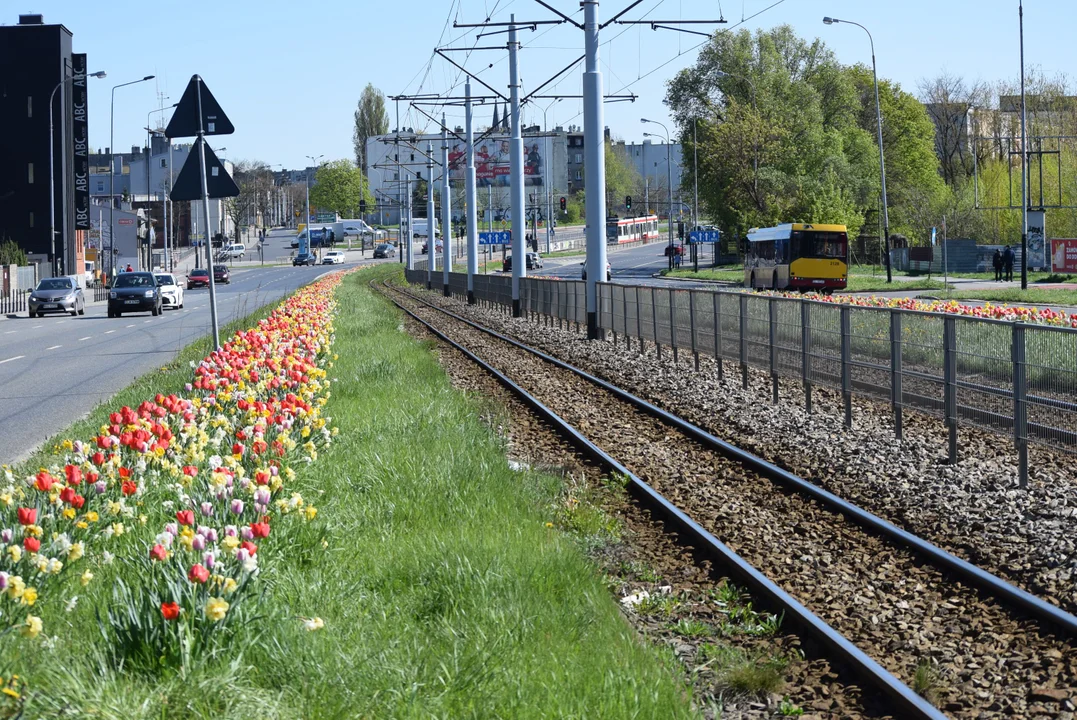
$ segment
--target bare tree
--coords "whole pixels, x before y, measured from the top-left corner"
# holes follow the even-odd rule
[[[975,131],[969,121],[969,115],[978,109],[985,110],[992,99],[989,87],[980,80],[968,85],[963,78],[944,71],[932,79],[925,78],[919,83],[920,98],[935,126],[935,150],[940,162],[940,168],[944,181],[951,187],[973,172],[972,135]]]

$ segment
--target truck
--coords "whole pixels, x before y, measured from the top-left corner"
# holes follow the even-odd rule
[[[298,233],[291,241],[291,247],[294,249],[302,249],[305,245],[309,251],[310,247],[316,247],[328,246],[329,242],[325,235],[321,226],[317,226],[309,229],[309,240],[308,237],[308,230],[305,228]],[[324,226],[326,231],[333,230],[333,225],[339,225],[339,223],[328,223]],[[342,238],[342,233],[334,230],[335,234],[335,240],[339,242]]]
[[[427,218],[412,218],[411,223],[412,233],[413,237],[429,237],[429,224]],[[439,234],[439,229],[436,217],[434,220],[434,233],[435,235]]]

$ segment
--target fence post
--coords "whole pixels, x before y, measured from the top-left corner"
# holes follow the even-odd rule
[[[890,312],[891,370],[891,399],[894,422],[895,437],[900,441],[903,437],[903,401],[902,378],[902,312],[893,308]]]
[[[800,299],[801,327],[801,342],[802,352],[801,365],[802,383],[805,395],[805,404],[806,412],[810,414],[812,410],[811,365],[811,342],[810,305],[805,301]]]
[[[743,294],[739,297],[740,303],[739,344],[739,355],[742,380],[742,385],[745,390],[748,390],[747,342],[747,334],[746,330],[748,314],[748,296]]]
[[[772,403],[777,404],[779,397],[779,387],[777,367],[777,306],[775,298],[769,296],[768,300],[769,340],[769,366],[772,383]]]
[[[1014,440],[1018,452],[1019,472],[1019,486],[1023,489],[1028,487],[1028,449],[1027,426],[1027,382],[1026,359],[1026,324],[1018,322],[1013,324],[1012,337],[1013,392]]]
[[[847,427],[852,427],[851,389],[851,337],[850,308],[843,305],[840,309],[841,372],[841,382],[845,417],[844,422]]]
[[[718,377],[721,382],[723,378],[722,340],[721,335],[722,331],[721,312],[721,293],[716,291],[712,291],[713,318],[714,328],[714,352],[717,365]]]
[[[956,317],[944,317],[944,398],[945,420],[948,430],[948,460],[950,464],[956,464],[957,460],[956,374]]]
[[[642,325],[639,298],[639,286],[634,286],[634,294],[636,310],[636,324],[637,338],[639,342],[639,353],[643,355],[645,348],[644,340],[642,336]]]
[[[675,310],[677,291],[670,289],[668,291],[668,299],[669,309],[671,345],[673,350],[673,355],[674,365],[678,360],[677,330]]]
[[[693,353],[695,370],[698,371],[700,366],[697,344],[696,329],[695,306],[695,290],[688,290],[689,298],[690,332],[690,337],[691,349]]]
[[[656,349],[657,357],[661,361],[661,345],[658,339],[657,318],[656,296],[657,288],[651,288],[652,308],[652,318],[653,332]]]

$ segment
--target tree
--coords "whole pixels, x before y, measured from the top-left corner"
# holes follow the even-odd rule
[[[369,183],[364,181],[362,173],[350,160],[342,159],[324,163],[316,170],[315,183],[310,190],[310,202],[312,206],[328,210],[347,217],[357,215],[361,199],[365,200],[369,208],[373,206],[374,200],[369,188]]]
[[[921,80],[919,87],[921,100],[935,127],[935,150],[939,160],[941,173],[945,184],[952,186],[973,173],[969,117],[974,108],[983,108],[987,106],[988,86],[979,81],[970,86],[961,78],[943,71],[934,78]]]
[[[369,137],[386,134],[389,127],[389,119],[385,104],[385,97],[383,93],[368,82],[362,93],[354,114],[353,142],[356,167],[366,171],[366,144]]]
[[[233,167],[233,178],[240,190],[240,195],[225,199],[223,204],[227,215],[232,221],[238,241],[241,227],[256,224],[260,213],[264,216],[268,208],[268,195],[274,184],[273,174],[268,164],[259,160],[238,160]]]
[[[26,252],[21,248],[12,239],[8,238],[0,245],[0,266],[7,265],[27,266],[28,262],[28,258]]]
[[[628,160],[624,152],[615,150],[612,143],[607,139],[604,152],[605,164],[606,204],[608,209],[623,207],[623,200],[626,195],[640,194],[642,187],[642,179],[638,171]],[[579,191],[576,198],[579,203],[583,205],[584,192]],[[586,177],[586,167],[582,167],[581,172],[581,177]]]

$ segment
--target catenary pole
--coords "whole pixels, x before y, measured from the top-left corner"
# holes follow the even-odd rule
[[[471,100],[471,86],[469,78],[465,85],[465,116],[466,160],[465,193],[467,245],[467,300],[469,304],[475,304],[474,289],[474,277],[478,271],[478,237],[476,183],[476,174],[474,152],[473,121],[473,110]]]
[[[202,200],[207,226],[206,258],[208,271],[208,284],[213,344],[214,349],[219,350],[221,346],[219,335],[218,315],[216,302],[215,285],[209,238],[209,204],[207,175],[205,154],[204,123],[201,94],[202,86],[201,78],[197,76],[199,130],[197,144],[199,153]]]
[[[435,230],[436,218],[434,181],[433,147],[432,143],[428,142],[427,147],[428,192],[427,219],[428,254],[427,271],[427,289],[431,290],[436,258],[436,234]]]
[[[405,189],[406,195],[404,199],[404,203],[406,215],[406,224],[402,222],[400,226],[402,232],[406,232],[406,244],[402,248],[406,255],[406,268],[410,271],[414,271],[414,236],[412,230],[412,207],[411,176],[408,174],[405,181]]]
[[[512,309],[514,317],[521,317],[520,291],[522,278],[526,277],[525,217],[525,202],[523,156],[523,147],[519,93],[518,48],[516,24],[510,24],[508,38],[510,85],[511,122],[512,134],[510,142],[510,203],[512,223],[511,245],[512,251]],[[515,23],[515,15],[510,15],[510,22]]]
[[[442,263],[443,277],[443,292],[445,296],[450,296],[450,275],[452,268],[453,256],[452,239],[451,190],[450,178],[448,133],[445,114],[443,112],[442,119],[441,147],[442,167],[442,223],[443,245]]]
[[[1022,247],[1021,270],[1021,290],[1027,289],[1028,278],[1027,271],[1028,243],[1028,212],[1027,163],[1028,157],[1027,142],[1025,84],[1023,41],[1023,2],[1019,2],[1019,22],[1021,78],[1021,159],[1022,191],[1022,230],[1021,239]]]
[[[583,83],[585,166],[587,170],[585,177],[586,244],[586,306],[588,339],[599,339],[597,283],[605,279],[606,265],[606,247],[604,234],[606,224],[605,189],[605,159],[604,155],[602,78],[599,63],[599,28],[597,0],[583,0],[585,16],[584,26],[585,40],[585,68]]]

